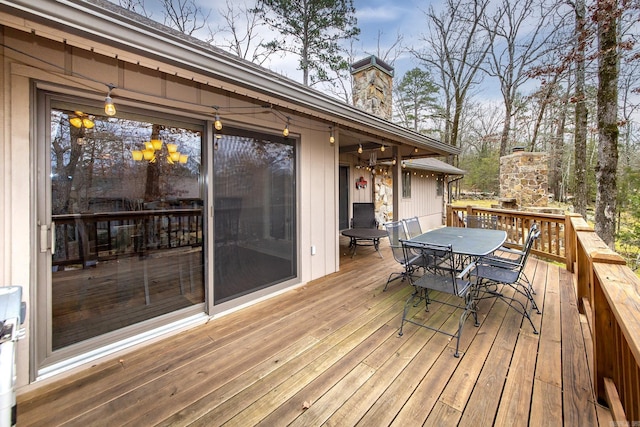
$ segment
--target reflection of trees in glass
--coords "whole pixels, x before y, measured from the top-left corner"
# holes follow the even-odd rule
[[[182,198],[200,198],[199,179],[201,160],[201,132],[177,127],[172,127],[134,120],[100,116],[90,116],[95,124],[93,128],[77,128],[69,124],[69,118],[74,116],[73,112],[53,109],[51,113],[51,154],[52,210],[53,214],[103,211],[134,210],[143,208],[143,202]],[[152,136],[163,140],[165,153],[167,141],[177,144],[181,152],[190,156],[187,164],[168,164],[165,156],[160,155],[154,164],[147,161],[137,162],[132,161],[131,151],[142,147]]]
[[[264,181],[276,175],[285,175],[294,176],[294,146],[263,139],[240,136],[223,136],[218,142],[218,148],[214,153],[216,197],[229,196],[238,197],[251,195],[255,188],[264,186]]]

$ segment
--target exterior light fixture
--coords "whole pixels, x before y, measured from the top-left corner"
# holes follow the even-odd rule
[[[218,113],[218,106],[215,106],[213,107],[216,111],[214,123],[214,128],[218,131],[222,130],[223,126]]]
[[[114,85],[110,84],[108,84],[108,92],[105,101],[104,109],[107,116],[112,116],[116,115],[116,110],[115,106],[111,97],[111,92],[115,87]]]

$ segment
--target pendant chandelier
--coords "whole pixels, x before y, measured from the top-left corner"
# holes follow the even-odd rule
[[[178,150],[178,145],[171,143],[164,144],[162,140],[158,139],[153,139],[144,143],[144,149],[140,150],[132,150],[131,154],[134,161],[142,161],[144,160],[153,163],[157,162],[159,157],[166,157],[167,163],[172,164],[178,163],[185,164],[188,160],[188,155],[180,153]],[[162,149],[166,144],[166,152]]]

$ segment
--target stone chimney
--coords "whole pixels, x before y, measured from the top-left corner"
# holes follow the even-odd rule
[[[521,149],[514,149],[514,153],[500,158],[500,200],[504,207],[511,207],[507,205],[513,203],[520,207],[545,207],[548,203],[548,196],[547,192],[548,182],[548,154],[539,152],[526,152]]]
[[[390,121],[392,117],[392,92],[394,68],[372,55],[351,65],[351,72],[353,80],[353,103],[357,108],[382,118]]]

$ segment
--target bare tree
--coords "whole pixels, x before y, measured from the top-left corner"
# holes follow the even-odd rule
[[[151,14],[147,12],[145,7],[144,0],[119,0],[119,5],[126,9],[144,16],[151,19]]]
[[[255,8],[249,6],[245,3],[241,5],[230,0],[226,0],[226,9],[219,10],[219,15],[224,21],[224,25],[218,26],[216,32],[210,32],[209,42],[233,53],[239,57],[255,63],[262,66],[275,51],[274,46],[268,43],[260,30],[264,28],[265,24],[257,12]],[[222,43],[214,40],[219,33],[223,38]]]
[[[392,43],[384,49],[382,45],[381,47],[381,42],[383,38],[384,32],[383,30],[378,30],[377,37],[377,48],[375,52],[364,52],[370,55],[374,55],[389,65],[393,66],[395,62],[406,50],[403,45],[404,36],[400,32],[396,33],[396,37]]]
[[[486,73],[498,79],[504,101],[505,115],[501,139],[500,156],[506,155],[510,135],[511,121],[516,111],[514,102],[520,88],[530,77],[528,73],[540,60],[546,54],[548,47],[548,41],[554,36],[548,25],[553,9],[545,5],[543,0],[526,0],[519,2],[515,2],[508,0],[502,0],[501,5],[495,15],[485,17],[484,24],[486,31],[494,31],[494,37],[488,57]]]
[[[445,142],[455,146],[459,145],[459,132],[463,107],[469,93],[470,87],[478,82],[477,74],[491,44],[491,32],[484,31],[480,24],[480,20],[484,15],[489,4],[489,0],[468,0],[460,2],[453,0],[447,0],[444,10],[439,14],[431,7],[426,14],[429,23],[430,33],[421,36],[427,47],[423,50],[411,50],[414,55],[429,68],[436,79],[436,84],[442,89],[445,99],[443,112],[445,123]]]
[[[164,24],[181,32],[188,35],[193,35],[199,30],[205,27],[206,23],[209,18],[211,11],[206,12],[193,0],[159,0],[163,10],[164,20]]]
[[[587,182],[586,178],[587,158],[587,134],[588,112],[586,105],[585,82],[585,55],[587,43],[586,18],[586,13],[585,0],[576,0],[575,4],[573,4],[575,12],[575,33],[574,37],[575,63],[575,90],[573,99],[575,103],[575,118],[574,151],[575,173],[574,210],[586,219],[587,213]]]
[[[500,133],[503,117],[499,112],[500,110],[496,105],[475,103],[469,107],[470,124],[466,133],[460,136],[465,140],[464,149],[465,155],[476,155],[482,157],[493,151],[497,151],[499,147],[500,137]]]

